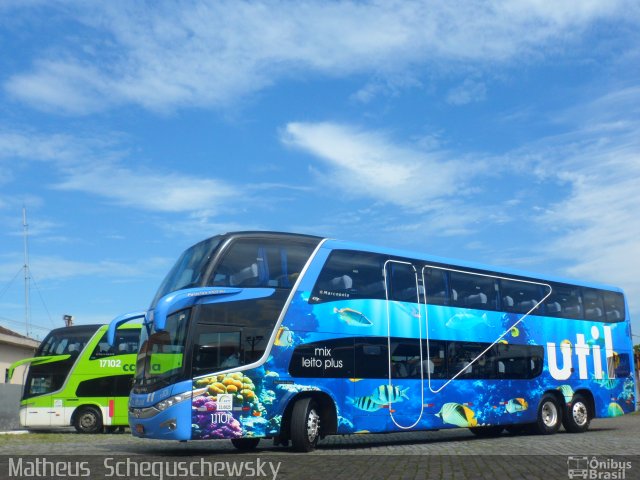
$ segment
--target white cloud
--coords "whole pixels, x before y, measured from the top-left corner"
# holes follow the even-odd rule
[[[516,2],[440,2],[400,1],[378,2],[326,2],[306,0],[292,3],[223,1],[219,2],[155,3],[151,9],[139,3],[111,3],[64,2],[59,11],[62,18],[79,20],[86,27],[75,45],[83,45],[80,51],[54,39],[46,54],[34,59],[32,69],[11,75],[3,85],[8,93],[36,107],[76,114],[83,114],[125,103],[132,103],[151,110],[165,111],[184,106],[217,107],[226,105],[238,98],[269,86],[280,79],[312,72],[331,77],[366,74],[382,80],[395,77],[398,72],[436,70],[446,62],[448,70],[457,64],[466,69],[469,63],[494,69],[497,64],[523,63],[530,57],[577,46],[577,40],[596,23],[609,20],[635,22],[640,12],[637,2],[626,0],[604,2],[575,0],[558,4],[536,0]],[[355,96],[366,102],[380,88],[371,86]]]
[[[102,260],[95,262],[86,262],[58,257],[32,255],[30,261],[32,268],[32,274],[38,282],[57,281],[75,278],[90,277],[107,278],[120,280],[125,279],[156,278],[169,268],[174,260],[160,257],[153,257],[126,263],[108,260]],[[17,257],[4,256],[3,261],[0,265],[0,277],[3,281],[11,279],[20,268],[22,261]]]
[[[459,106],[474,102],[476,102],[484,100],[486,96],[486,87],[484,83],[471,79],[466,79],[463,83],[449,91],[446,97],[446,101],[451,104]]]
[[[496,227],[513,239],[502,243],[496,230],[491,234],[495,245],[486,245],[486,258],[503,258],[502,263],[524,265],[535,270],[544,269],[557,274],[616,285],[625,289],[633,312],[639,312],[640,283],[637,273],[640,269],[640,220],[640,127],[635,106],[640,104],[640,88],[624,88],[555,115],[565,133],[532,142],[501,157],[488,157],[456,154],[434,147],[425,150],[418,145],[398,144],[388,134],[334,123],[289,123],[283,130],[281,138],[286,145],[303,150],[323,163],[318,167],[320,180],[354,211],[363,207],[362,199],[373,202],[367,213],[348,218],[358,233],[394,236],[396,242],[432,234],[436,237],[467,235]],[[377,211],[386,203],[398,206],[395,221],[386,210],[383,224],[377,221]],[[519,236],[532,237],[517,246]],[[492,190],[493,181],[500,185],[499,190]],[[385,225],[394,232],[384,233]]]
[[[66,169],[65,180],[56,184],[55,189],[78,191],[98,195],[111,200],[118,204],[145,210],[164,212],[180,212],[202,210],[215,211],[225,202],[237,194],[236,189],[222,181],[212,178],[204,178],[174,173],[160,173],[144,168],[135,169],[106,163],[108,164],[86,165]]]
[[[36,75],[22,75],[10,78],[5,85],[7,91],[18,98],[27,99],[30,104],[63,113],[86,113],[102,109],[108,102],[108,90],[114,86],[93,66],[78,64],[75,60],[67,61],[38,60],[35,66]]]
[[[583,150],[576,156],[570,156],[558,165],[560,175],[570,185],[570,192],[566,199],[553,205],[542,217],[544,224],[559,231],[560,235],[548,246],[548,254],[572,261],[566,272],[573,276],[599,280],[622,286],[628,286],[631,300],[640,296],[640,283],[636,274],[640,269],[640,222],[637,217],[640,210],[640,139],[640,129],[633,133],[637,138],[624,145],[599,145],[596,141],[591,150]]]
[[[385,133],[358,129],[352,126],[330,123],[299,123],[294,122],[286,125],[281,138],[284,143],[307,152],[324,162],[327,167],[320,175],[327,186],[335,190],[344,197],[364,196],[374,200],[395,204],[414,210],[430,210],[434,207],[428,204],[429,200],[463,194],[465,184],[484,167],[481,161],[472,166],[467,162],[458,161],[445,158],[442,152],[423,150],[417,147],[401,146],[389,139]]]
[[[48,135],[31,132],[14,132],[0,132],[0,161],[35,161],[48,162],[61,179],[49,186],[61,190],[78,191],[101,196],[117,204],[144,210],[163,212],[192,212],[205,210],[212,214],[219,210],[222,204],[236,197],[239,193],[235,187],[221,180],[204,175],[198,176],[141,167],[123,166],[125,160],[128,165],[136,164],[129,153],[123,150],[116,139],[102,138],[78,138],[68,135]]]
[[[637,273],[640,269],[640,222],[637,217],[640,210],[640,126],[637,116],[640,99],[640,88],[623,88],[553,116],[568,128],[567,133],[535,142],[512,154],[511,160],[522,158],[521,170],[528,170],[543,182],[558,181],[558,191],[563,192],[562,198],[545,202],[543,197],[534,200],[542,206],[537,219],[538,225],[548,233],[544,247],[536,253],[541,257],[558,261],[558,270],[572,277],[608,283],[624,288],[631,308],[638,318],[640,311],[640,284]]]

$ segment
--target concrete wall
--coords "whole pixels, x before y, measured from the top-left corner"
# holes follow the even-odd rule
[[[6,373],[10,365],[19,360],[32,357],[34,355],[38,342],[31,340],[17,338],[6,335],[0,335],[0,384],[5,383]],[[14,372],[14,376],[9,383],[14,384],[23,384],[25,379],[25,372],[28,366],[20,366]],[[26,344],[20,345],[19,341]]]
[[[22,389],[22,385],[0,384],[0,431],[12,430],[13,429],[20,429],[19,418],[19,405]]]

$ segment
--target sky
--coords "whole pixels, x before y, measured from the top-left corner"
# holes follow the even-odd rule
[[[170,1],[164,2],[3,0],[0,4],[0,325],[25,334],[22,208],[26,206],[31,277],[31,335],[40,339],[68,313],[79,323],[105,323],[124,312],[145,310],[164,276],[183,249],[200,240],[227,231],[257,229],[310,233],[562,277],[608,283],[626,290],[636,335],[640,335],[640,8],[638,1],[567,0],[473,1]]]

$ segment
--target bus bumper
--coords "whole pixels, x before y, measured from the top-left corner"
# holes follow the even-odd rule
[[[136,437],[182,441],[191,439],[191,400],[189,399],[171,406],[161,412],[152,407],[143,409],[135,408],[130,408],[128,419],[132,434]]]

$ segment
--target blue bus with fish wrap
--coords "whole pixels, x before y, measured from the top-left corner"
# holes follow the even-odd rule
[[[134,436],[178,440],[230,439],[238,449],[253,449],[263,437],[301,451],[311,451],[325,435],[423,430],[464,427],[481,436],[526,430],[552,435],[563,425],[568,432],[586,432],[592,418],[618,416],[635,411],[634,370],[629,312],[621,289],[592,283],[564,280],[418,254],[310,236],[269,232],[237,232],[211,237],[186,250],[166,277],[146,313],[119,316],[111,323],[111,332],[123,322],[142,317],[145,323],[129,405],[129,422]]]

